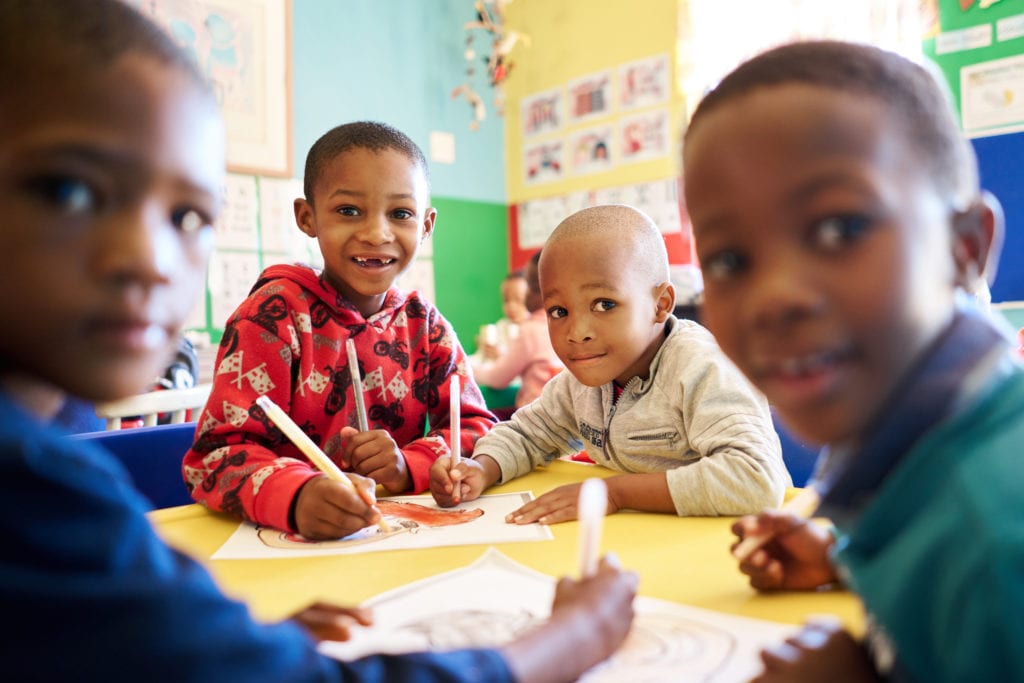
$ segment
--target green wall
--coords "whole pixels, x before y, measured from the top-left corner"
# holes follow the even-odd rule
[[[476,349],[475,337],[481,325],[494,322],[502,316],[500,294],[500,284],[507,273],[508,255],[507,230],[507,209],[504,204],[433,197],[433,204],[438,212],[433,238],[433,257],[436,305],[453,326],[466,352],[471,353]]]

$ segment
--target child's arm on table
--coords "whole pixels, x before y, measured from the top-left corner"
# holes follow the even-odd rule
[[[768,510],[756,515],[746,515],[733,524],[732,529],[739,539],[730,547],[734,549],[749,535],[766,535],[770,538],[765,544],[740,561],[739,569],[750,578],[751,585],[758,590],[812,590],[836,582],[838,578],[829,557],[829,552],[835,540],[828,530],[809,520],[792,513],[779,510]]]
[[[622,509],[656,512],[675,513],[675,507],[669,492],[665,473],[618,474],[605,479],[608,489],[608,505],[606,514],[612,514]],[[550,524],[573,520],[578,517],[577,507],[580,483],[559,486],[507,515],[506,522],[521,524],[537,523]]]

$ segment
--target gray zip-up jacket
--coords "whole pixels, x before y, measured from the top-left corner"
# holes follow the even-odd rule
[[[474,457],[486,454],[499,463],[502,483],[525,474],[535,467],[575,451],[571,442],[581,440],[588,455],[598,464],[625,473],[666,472],[668,485],[678,516],[741,515],[780,505],[791,479],[782,459],[781,448],[766,400],[723,354],[711,334],[696,322],[669,317],[665,340],[652,362],[648,379],[632,378],[615,403],[613,383],[596,388],[583,385],[565,370],[548,382],[539,398],[516,411],[509,422],[500,423],[476,442]]]

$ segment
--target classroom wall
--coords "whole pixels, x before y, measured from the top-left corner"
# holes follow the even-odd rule
[[[971,138],[978,160],[982,186],[997,196],[1004,209],[1006,221],[1006,237],[997,277],[992,287],[993,302],[1024,300],[1024,196],[1021,190],[1021,161],[1024,157],[1024,36],[1024,2],[1014,0],[992,3],[939,0],[937,21],[923,42],[924,52],[938,65],[946,79],[967,135]]]
[[[465,346],[472,350],[478,328],[501,317],[499,286],[506,273],[507,233],[503,124],[493,115],[474,131],[469,128],[473,113],[465,101],[452,99],[451,91],[466,81],[465,24],[476,17],[469,0],[294,0],[292,7],[291,67],[293,102],[293,182],[274,178],[232,177],[228,195],[238,203],[219,229],[221,243],[212,263],[206,305],[189,325],[194,336],[218,342],[230,308],[214,299],[241,300],[260,269],[274,262],[316,257],[315,246],[294,227],[290,199],[300,194],[305,155],[314,141],[333,126],[352,120],[371,119],[389,122],[410,136],[425,151],[430,167],[433,205],[439,210],[435,235],[419,259],[429,273],[413,272],[402,281],[405,287],[429,279],[435,302],[453,324]],[[432,159],[431,133],[449,134],[454,140],[454,164]],[[476,87],[484,88],[482,69],[478,69]]]

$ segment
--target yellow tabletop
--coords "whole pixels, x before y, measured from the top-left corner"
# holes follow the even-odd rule
[[[194,505],[157,510],[150,514],[162,538],[206,564],[224,591],[248,604],[257,618],[280,619],[319,599],[341,604],[355,604],[409,582],[471,564],[486,550],[486,546],[459,546],[314,557],[248,560],[212,560],[208,559],[238,527],[237,519]],[[799,624],[809,615],[834,614],[856,634],[863,633],[862,605],[855,595],[844,591],[759,593],[751,589],[728,550],[734,537],[728,529],[735,518],[679,518],[671,515],[623,512],[607,517],[602,537],[602,552],[615,551],[624,566],[640,574],[640,594],[726,613]],[[551,576],[576,575],[578,523],[568,522],[550,526],[555,540],[499,544],[494,547],[518,562]],[[555,487],[594,476],[610,476],[616,473],[593,465],[556,461],[546,468],[488,491],[494,493],[532,490],[535,496]]]

